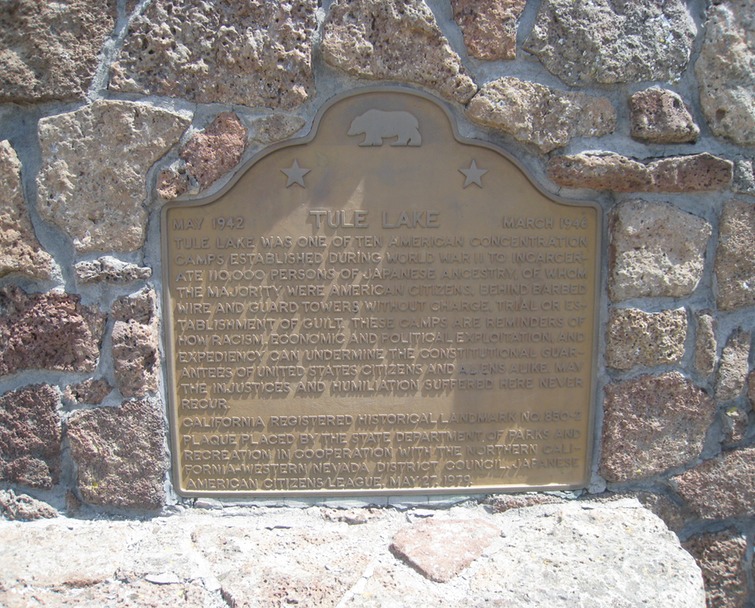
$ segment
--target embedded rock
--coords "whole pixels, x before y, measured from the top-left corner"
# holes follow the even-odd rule
[[[755,195],[755,159],[749,159],[741,159],[735,162],[732,190],[735,192],[751,195]]]
[[[706,433],[714,418],[716,407],[712,399],[677,372],[656,376],[644,376],[607,385],[605,389],[605,407],[600,473],[609,483],[643,479],[682,465],[698,457],[703,447]]]
[[[659,144],[695,142],[699,135],[699,128],[695,123],[689,111],[681,97],[674,92],[655,87],[644,90],[631,95],[629,102],[631,117],[631,136],[637,140]]]
[[[10,374],[27,369],[41,369],[82,372],[94,370],[99,356],[100,343],[104,325],[104,317],[99,312],[80,305],[78,296],[55,292],[43,294],[27,294],[15,287],[7,287],[0,291],[0,375]]]
[[[295,0],[291,2],[231,0],[222,3],[197,0],[156,0],[130,22],[121,52],[111,69],[109,89],[113,91],[183,98],[198,103],[217,103],[274,108],[293,108],[308,100],[313,93],[312,48],[316,27],[316,0]]]
[[[157,375],[159,362],[158,351],[158,324],[155,312],[155,303],[156,297],[154,291],[146,288],[135,294],[118,299],[113,307],[114,323],[112,333],[114,372],[118,388],[125,397],[143,396],[157,388]]]
[[[21,165],[15,151],[7,140],[0,141],[0,215],[0,277],[14,273],[37,279],[48,279],[52,276],[54,263],[51,257],[41,247],[34,232],[25,202],[21,180]],[[0,14],[0,22],[4,18]]]
[[[95,260],[83,261],[75,264],[76,279],[79,284],[87,284],[104,282],[118,284],[128,283],[149,278],[152,274],[151,268],[138,266],[138,265],[122,261],[111,256],[102,256]]]
[[[705,376],[712,374],[715,369],[716,362],[717,344],[715,333],[715,327],[716,325],[715,318],[707,311],[697,315],[697,331],[696,335],[694,367],[697,372]]]
[[[539,84],[510,77],[504,77],[484,85],[470,102],[467,109],[467,115],[473,122],[509,133],[521,142],[534,144],[543,154],[567,145],[573,137],[596,137],[612,132],[616,124],[616,113],[608,98],[556,90]]]
[[[683,544],[684,548],[693,556],[700,567],[705,582],[707,605],[716,608],[740,608],[745,605],[747,597],[746,551],[747,547],[746,539],[734,529],[730,528],[717,533],[707,533],[694,536]]]
[[[736,399],[744,390],[749,368],[748,362],[750,353],[751,333],[739,330],[730,336],[722,352],[716,383],[716,399],[720,402]]]
[[[678,505],[669,498],[663,495],[649,492],[638,492],[631,494],[646,508],[662,519],[669,529],[679,533],[684,527],[687,520],[691,518],[691,513],[686,509]]]
[[[720,232],[715,264],[715,274],[717,289],[717,302],[720,309],[728,311],[755,304],[755,258],[752,254],[752,245],[755,240],[755,205],[735,200],[724,204],[720,225]]]
[[[526,0],[451,0],[454,19],[462,31],[464,42],[469,54],[476,58],[485,60],[516,59],[516,39],[519,20],[526,4]]]
[[[683,72],[689,60],[696,28],[682,0],[635,0],[628,2],[621,0],[592,0],[588,2],[574,2],[570,0],[545,0],[541,6],[532,31],[524,46],[526,50],[536,55],[548,70],[570,85],[606,84],[650,80],[666,81],[675,79]]]
[[[91,378],[79,383],[67,386],[63,394],[64,401],[72,405],[88,404],[95,405],[101,404],[113,388],[106,379],[95,379]]]
[[[52,386],[39,384],[8,392],[0,396],[0,480],[27,485],[31,487],[48,489],[58,482],[60,471],[61,441],[61,426],[57,408],[60,399],[57,392]]]
[[[755,0],[728,0],[714,3],[709,7],[705,29],[705,37],[700,54],[695,64],[695,70],[700,86],[700,100],[703,112],[713,133],[741,145],[755,145],[755,72],[752,67],[755,62]]]
[[[32,0],[17,0],[5,3],[0,14],[0,103],[30,103],[53,100],[71,100],[83,98],[92,81],[98,64],[101,47],[114,26],[116,15],[116,0],[72,0],[57,3]]]
[[[691,294],[697,287],[703,275],[705,253],[712,229],[709,223],[700,218],[680,210],[669,204],[635,200],[621,203],[613,213],[610,224],[611,240],[609,252],[610,258],[609,293],[613,302],[638,297],[678,297]]]
[[[58,517],[58,512],[52,507],[46,503],[35,499],[25,494],[17,494],[11,489],[7,490],[0,490],[0,517],[9,520],[31,521],[41,519],[49,519]]]
[[[684,355],[684,345],[687,333],[687,314],[684,308],[669,310],[656,313],[649,313],[636,309],[613,309],[607,325],[606,336],[606,365],[615,369],[629,370],[637,366],[654,366],[678,363]]]
[[[145,400],[130,400],[115,408],[105,407],[74,412],[68,420],[67,434],[70,444],[72,457],[77,467],[77,489],[84,501],[91,504],[115,507],[150,509],[158,509],[164,502],[164,478],[166,466],[163,442],[164,438],[163,419],[155,404]]]
[[[732,451],[710,460],[672,479],[677,491],[687,502],[697,516],[703,519],[722,519],[738,517],[752,517],[755,512],[755,446]]]
[[[653,174],[653,191],[660,192],[697,192],[718,190],[727,188],[732,184],[734,162],[722,159],[707,153],[693,155],[665,158],[653,162],[649,164]]]
[[[40,215],[60,228],[71,237],[77,252],[112,250],[131,251],[138,249],[144,243],[147,213],[143,205],[147,195],[145,176],[150,167],[172,147],[189,123],[187,119],[175,113],[142,104],[123,101],[98,101],[77,111],[41,119],[38,125],[43,168],[37,180]]]
[[[362,78],[396,80],[418,84],[435,90],[445,98],[464,104],[476,93],[476,85],[466,73],[459,57],[451,48],[439,27],[432,12],[423,0],[334,0],[325,22],[322,46],[323,59],[330,65]]]
[[[305,121],[301,117],[282,114],[274,114],[267,116],[253,119],[249,121],[252,133],[252,139],[257,142],[264,144],[268,144],[286,139],[290,137],[305,125]]]

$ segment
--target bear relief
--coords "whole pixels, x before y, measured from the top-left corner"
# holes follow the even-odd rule
[[[364,134],[364,140],[358,145],[363,146],[382,146],[384,138],[397,138],[395,142],[391,143],[392,146],[420,146],[422,142],[417,119],[410,112],[400,111],[384,111],[371,109],[356,117],[352,122],[347,134],[351,136]]]

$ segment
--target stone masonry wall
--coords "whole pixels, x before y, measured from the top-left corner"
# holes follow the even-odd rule
[[[703,569],[710,606],[755,606],[753,547],[755,536],[755,352],[755,0],[292,0],[288,2],[237,0],[71,0],[53,3],[13,0],[0,14],[0,507],[9,518],[100,512],[135,516],[159,511],[180,500],[170,490],[161,358],[158,209],[165,200],[211,194],[224,185],[234,168],[270,143],[308,132],[317,109],[334,94],[374,83],[402,83],[434,94],[447,102],[464,135],[500,145],[514,154],[545,189],[566,198],[598,200],[606,217],[596,460],[589,493],[634,493],[676,532]]]

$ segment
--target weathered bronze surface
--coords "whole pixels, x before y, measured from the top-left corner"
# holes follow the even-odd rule
[[[334,101],[321,115],[310,138],[274,148],[254,160],[233,186],[211,201],[168,205],[162,218],[169,393],[176,488],[184,495],[469,493],[511,489],[580,487],[589,479],[594,392],[600,215],[596,206],[558,203],[544,196],[503,153],[487,145],[456,139],[448,112],[427,96],[396,90],[375,90]]]

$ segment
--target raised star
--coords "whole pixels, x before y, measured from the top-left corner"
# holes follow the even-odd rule
[[[295,159],[292,164],[291,167],[282,169],[281,170],[287,177],[286,187],[289,187],[295,183],[305,188],[304,179],[305,175],[310,172],[310,169],[302,168],[298,165],[298,160]]]
[[[465,175],[465,181],[463,187],[464,189],[473,183],[482,189],[481,177],[489,170],[478,168],[475,160],[472,160],[469,168],[465,169],[460,167],[459,171]]]

